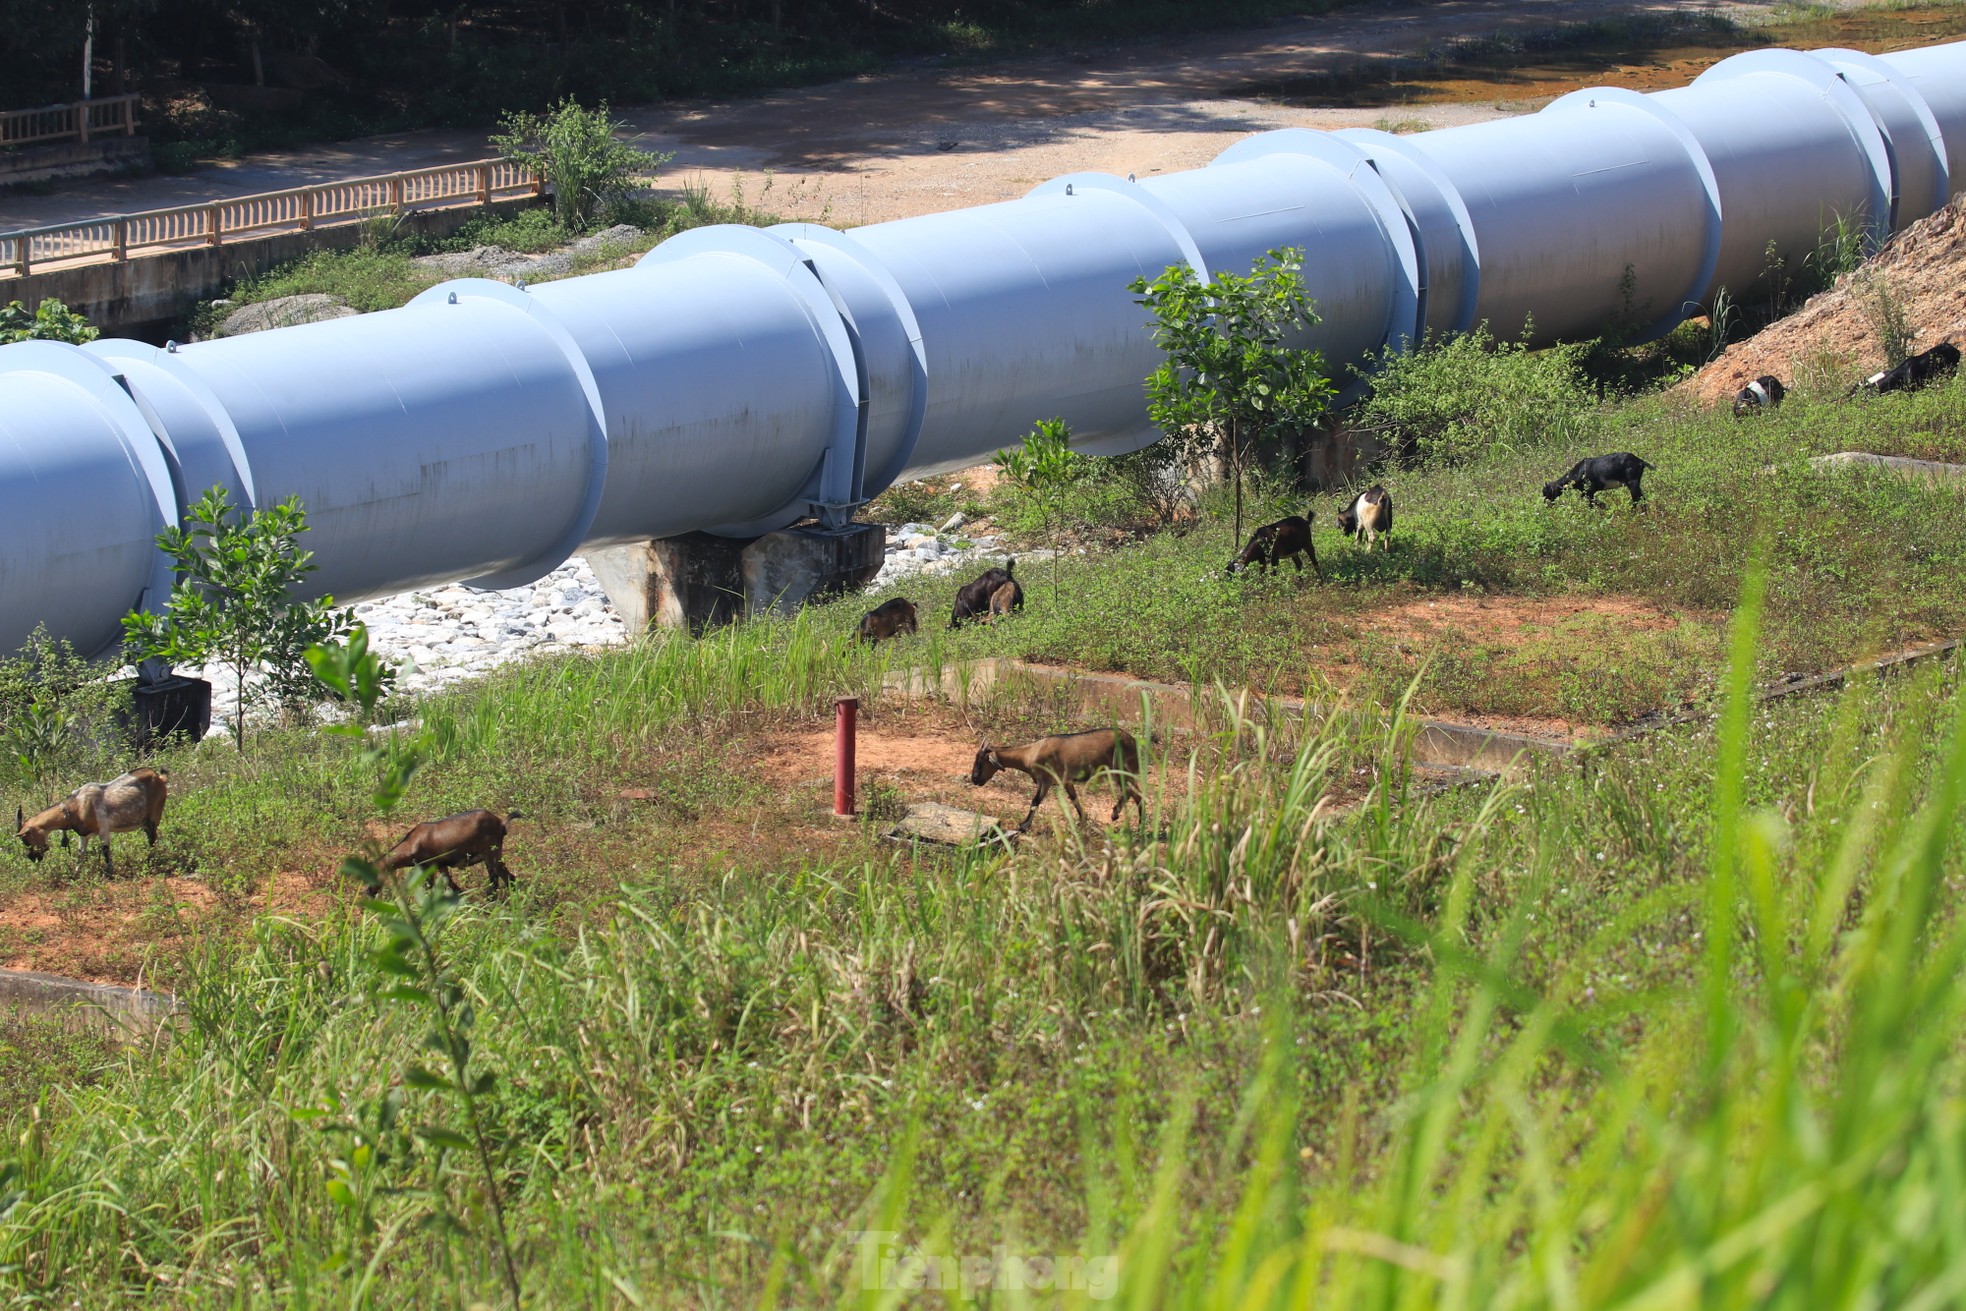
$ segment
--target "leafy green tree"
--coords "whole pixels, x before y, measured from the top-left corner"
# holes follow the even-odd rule
[[[587,227],[603,209],[625,197],[636,186],[638,177],[652,173],[672,156],[633,149],[613,134],[624,125],[612,119],[605,101],[590,111],[569,96],[545,113],[507,112],[500,120],[501,131],[490,136],[491,144],[509,161],[543,175],[553,190],[556,216],[571,227]]]
[[[21,301],[12,301],[0,310],[0,345],[29,340],[51,340],[80,344],[95,340],[100,334],[83,315],[70,310],[59,300],[49,299],[42,302],[31,314]]]
[[[1150,417],[1190,457],[1216,456],[1235,483],[1235,539],[1243,538],[1243,477],[1251,452],[1268,437],[1299,429],[1315,421],[1326,410],[1333,392],[1320,353],[1285,346],[1287,339],[1319,321],[1301,278],[1302,250],[1278,249],[1257,260],[1248,276],[1218,273],[1205,285],[1187,264],[1172,265],[1155,280],[1139,279],[1129,286],[1153,317],[1154,340],[1167,359],[1146,381]]]
[[[1089,462],[1070,447],[1070,429],[1061,417],[1039,421],[1031,432],[1025,435],[1019,448],[999,451],[993,460],[1007,477],[1031,493],[1038,500],[1048,543],[1052,547],[1053,605],[1057,606],[1059,578],[1058,541],[1054,533],[1054,514],[1058,497],[1065,489],[1085,475]]]
[[[307,528],[305,512],[296,496],[270,508],[240,516],[223,487],[213,487],[189,510],[185,525],[169,527],[157,537],[158,548],[171,557],[180,576],[162,613],[132,612],[124,620],[127,648],[134,661],[157,659],[173,664],[221,664],[233,673],[240,705],[234,724],[235,741],[244,749],[246,711],[254,696],[247,677],[262,665],[267,676],[258,696],[296,710],[321,699],[330,692],[315,676],[306,659],[308,648],[339,639],[356,626],[352,609],[334,609],[332,596],[306,602],[294,596],[302,579],[317,568],[296,541]]]

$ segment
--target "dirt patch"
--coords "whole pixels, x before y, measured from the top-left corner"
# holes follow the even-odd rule
[[[1599,619],[1632,629],[1667,630],[1677,626],[1682,617],[1640,599],[1615,597],[1448,596],[1415,600],[1371,614],[1365,627],[1370,631],[1397,637],[1427,638],[1451,628],[1482,642],[1506,646],[1518,644],[1530,636],[1580,618]]]
[[[1966,34],[1966,10],[1954,5],[1902,9],[1857,5],[1826,14],[1746,24],[1709,13],[1650,12],[1636,22],[1621,20],[1455,42],[1414,53],[1364,57],[1345,67],[1250,84],[1236,91],[1254,97],[1277,97],[1292,105],[1319,107],[1496,105],[1530,109],[1580,89],[1609,85],[1645,92],[1684,87],[1719,60],[1744,51],[1778,46],[1801,49],[1840,47],[1879,53],[1941,42]]]
[[[77,878],[13,896],[0,906],[0,968],[47,972],[94,983],[168,985],[172,959],[197,941],[236,932],[257,915],[272,912],[325,916],[337,901],[332,873],[323,870],[310,873],[284,870],[251,895],[225,899],[199,879],[123,873],[114,879]]]
[[[1886,360],[1875,319],[1880,288],[1896,300],[1916,334],[1912,349],[1921,351],[1946,340],[1966,340],[1966,195],[1893,237],[1877,256],[1754,337],[1735,344],[1678,389],[1706,405],[1728,404],[1736,392],[1756,377],[1770,373],[1791,386],[1840,387],[1885,366]]]

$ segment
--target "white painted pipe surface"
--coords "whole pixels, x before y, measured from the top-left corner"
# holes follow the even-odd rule
[[[1268,249],[1299,246],[1322,321],[1303,336],[1341,380],[1380,353],[1486,321],[1498,335],[1551,340],[1622,328],[1660,335],[1728,288],[1739,296],[1778,258],[1792,271],[1839,221],[1876,243],[1966,190],[1966,42],[1887,55],[1760,50],[1721,61],[1688,87],[1645,96],[1611,87],[1571,93],[1535,115],[1402,137],[1374,131],[1264,133],[1237,143],[1207,168],[1141,180],[1075,173],[1009,202],[837,232],[808,224],[697,229],[664,243],[632,268],[520,289],[473,278],[437,286],[402,309],[161,350],[126,341],[0,347],[0,652],[16,649],[38,623],[91,653],[113,650],[126,611],[161,603],[171,580],[153,535],[214,483],[250,507],[298,495],[309,512],[316,588],[346,601],[457,579],[507,588],[544,575],[578,549],[699,530],[748,538],[811,516],[836,523],[888,483],[986,459],[1044,417],[1063,416],[1085,450],[1110,455],[1152,442],[1141,383],[1157,362],[1146,317],[1127,285],[1183,261],[1202,275],[1246,271]]]

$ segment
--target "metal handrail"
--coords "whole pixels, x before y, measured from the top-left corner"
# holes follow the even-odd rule
[[[542,194],[544,180],[517,164],[494,159],[337,181],[222,200],[0,233],[0,276],[26,276],[36,265],[100,259],[122,262],[137,254],[224,244],[229,239],[302,231],[410,211],[485,205],[495,199]]]

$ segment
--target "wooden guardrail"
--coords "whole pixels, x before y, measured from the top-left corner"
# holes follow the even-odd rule
[[[95,137],[115,135],[132,136],[136,132],[139,95],[134,93],[124,95],[18,110],[0,111],[0,146],[24,146],[71,140],[85,143]]]
[[[296,232],[410,211],[483,205],[495,200],[542,193],[543,180],[521,167],[501,160],[485,160],[307,186],[224,200],[0,233],[0,277],[25,276],[39,265],[108,259],[120,263],[137,254],[156,253],[284,232]]]

